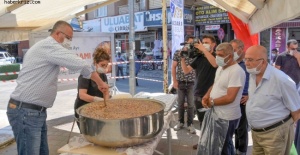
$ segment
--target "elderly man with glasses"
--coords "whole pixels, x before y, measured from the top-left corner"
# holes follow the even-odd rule
[[[246,52],[244,61],[245,61],[247,72],[250,73],[249,86],[248,94],[249,98],[247,102],[246,111],[247,118],[251,128],[253,143],[252,155],[259,155],[264,154],[271,155],[288,155],[290,151],[294,138],[294,133],[293,122],[298,120],[299,116],[300,103],[299,105],[300,98],[297,92],[295,84],[292,79],[281,71],[271,66],[267,61],[268,55],[265,47],[256,45],[249,48]]]

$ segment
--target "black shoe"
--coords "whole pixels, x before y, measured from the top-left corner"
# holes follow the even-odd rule
[[[193,145],[193,149],[196,150],[197,150],[198,144],[194,144],[196,145]]]

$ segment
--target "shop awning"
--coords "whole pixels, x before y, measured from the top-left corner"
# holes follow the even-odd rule
[[[249,24],[250,31],[252,34],[257,33],[266,29],[295,18],[300,16],[300,10],[299,8],[300,4],[300,0],[202,0],[208,3],[217,7],[222,8],[233,14],[245,23]]]
[[[61,20],[67,21],[73,18],[94,10],[98,8],[110,4],[119,0],[65,0],[61,1],[45,0],[19,0],[15,1],[11,0],[4,0],[0,2],[0,42],[6,42],[24,40],[28,40],[28,36],[29,32],[34,31],[49,30],[47,29],[51,28],[56,21]],[[87,10],[83,11],[84,6],[97,3],[96,6]],[[25,2],[30,3],[25,5]],[[14,2],[17,4],[10,4]]]

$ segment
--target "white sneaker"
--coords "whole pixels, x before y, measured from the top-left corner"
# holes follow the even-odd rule
[[[184,124],[182,123],[180,123],[178,124],[174,127],[175,132],[176,131],[177,131],[183,128],[184,126]]]
[[[187,128],[191,134],[195,134],[196,132],[194,127],[192,123],[189,127],[188,125],[188,128]]]

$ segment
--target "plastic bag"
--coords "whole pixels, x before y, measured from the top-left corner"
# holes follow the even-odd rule
[[[199,140],[198,145],[197,155],[220,155],[222,151],[224,143],[226,138],[227,132],[229,125],[229,121],[227,120],[220,119],[215,112],[214,108],[213,107],[207,111],[204,117],[203,123],[202,124],[200,136]]]

